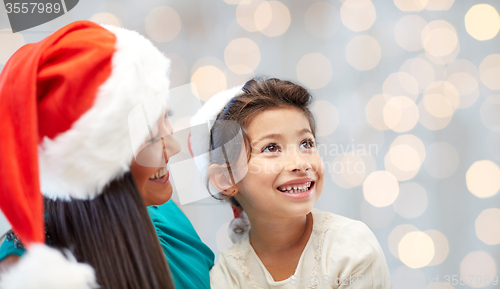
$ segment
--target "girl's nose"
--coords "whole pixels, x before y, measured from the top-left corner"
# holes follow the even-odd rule
[[[292,149],[286,150],[289,155],[287,159],[287,163],[286,165],[287,171],[296,172],[304,172],[309,170],[313,168],[312,167],[307,158],[301,152],[301,151],[294,146],[294,148]]]

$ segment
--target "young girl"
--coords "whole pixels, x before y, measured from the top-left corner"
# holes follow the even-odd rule
[[[375,236],[364,223],[312,208],[323,191],[325,168],[316,148],[314,119],[308,107],[312,97],[304,88],[291,82],[274,79],[261,80],[252,79],[234,96],[218,115],[210,134],[210,164],[207,174],[210,184],[218,190],[225,200],[229,198],[234,207],[244,211],[240,218],[247,216],[250,226],[245,226],[245,220],[232,223],[244,224],[234,230],[241,235],[241,239],[230,248],[221,253],[219,261],[210,272],[211,288],[392,288],[384,254]],[[229,142],[235,134],[227,125],[227,119],[240,125],[245,145],[216,150]],[[242,180],[234,182],[238,174]],[[215,95],[212,102],[219,101]],[[242,228],[252,228],[243,232]]]

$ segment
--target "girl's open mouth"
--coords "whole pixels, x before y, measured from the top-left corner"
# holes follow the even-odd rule
[[[290,185],[283,185],[277,188],[283,195],[289,198],[298,199],[306,198],[308,197],[312,194],[315,182],[313,181],[309,181],[307,182]]]

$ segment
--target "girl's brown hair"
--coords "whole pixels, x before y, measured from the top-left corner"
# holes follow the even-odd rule
[[[240,128],[242,133],[247,154],[247,160],[250,160],[251,154],[251,143],[246,129],[255,116],[266,110],[280,108],[294,108],[299,110],[305,115],[309,122],[312,133],[315,137],[315,124],[313,116],[309,108],[312,98],[309,92],[303,87],[292,82],[273,78],[266,79],[254,78],[245,83],[242,89],[242,93],[232,98],[231,100],[217,116],[216,120],[210,132],[210,164],[227,165],[230,173],[232,173],[228,163],[235,163],[241,152],[235,149],[230,151],[218,150],[214,150],[227,143],[237,134]],[[241,208],[241,206],[234,197],[230,197],[229,200],[233,206]],[[221,194],[217,196],[211,195],[215,198],[221,200],[225,200],[229,198]]]

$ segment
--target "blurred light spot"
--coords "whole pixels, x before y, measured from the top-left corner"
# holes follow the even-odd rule
[[[437,20],[429,23],[427,25],[422,31],[421,37],[424,49],[431,55],[435,57],[442,57],[451,54],[458,45],[458,38],[455,30],[453,26],[447,22],[443,20]]]
[[[438,81],[430,84],[424,92],[422,101],[425,108],[430,114],[438,118],[444,118],[452,116],[455,111],[458,107],[460,103],[459,93],[455,87],[451,83],[444,81]]]
[[[181,20],[179,14],[173,9],[166,6],[154,8],[145,18],[145,28],[148,35],[152,39],[158,42],[167,42],[172,40],[176,38],[179,33],[181,29]]]
[[[433,66],[427,61],[421,58],[413,58],[405,61],[400,69],[400,73],[407,73],[417,82],[418,86],[419,92],[424,91],[435,79],[435,74]],[[410,97],[415,101],[418,95],[418,93],[416,97]],[[408,83],[411,84],[411,82]]]
[[[493,276],[497,274],[497,270],[494,258],[491,255],[484,251],[473,251],[464,257],[460,264],[460,274],[467,276],[473,276],[473,278],[463,278],[466,284],[474,288],[478,288],[485,287],[491,284]],[[485,281],[489,279],[489,282]]]
[[[500,132],[490,132],[486,140],[487,149],[490,155],[495,159],[499,161],[500,161]]]
[[[333,75],[332,68],[331,64],[328,58],[323,55],[319,53],[310,53],[312,54],[307,54],[298,62],[296,70],[299,81],[307,87],[311,89],[315,89],[323,87],[327,85],[330,81]]]
[[[388,128],[384,121],[384,116],[383,111],[389,97],[382,94],[377,94],[370,99],[367,104],[365,108],[365,113],[368,123],[376,129],[381,130],[387,130]]]
[[[411,268],[421,268],[428,265],[433,258],[434,258],[435,252],[434,244],[432,240],[428,235],[423,232],[417,231],[406,233],[399,243],[398,247],[398,251],[400,259],[404,264]]]
[[[374,229],[384,228],[390,225],[394,219],[396,214],[395,215],[394,209],[390,206],[383,207],[381,208],[373,206],[366,201],[362,201],[360,208],[360,213],[362,221],[366,223],[369,226]]]
[[[383,109],[384,122],[389,128],[397,132],[405,132],[411,130],[415,125],[418,121],[419,115],[417,106],[413,100],[405,96],[391,97],[385,105]]]
[[[383,87],[383,93],[387,95],[394,96],[406,96],[414,101],[417,99],[419,92],[419,88],[417,82],[413,76],[405,72],[399,72],[390,74],[384,82]]]
[[[386,171],[377,171],[370,174],[366,179],[363,184],[363,190],[364,198],[371,204],[376,207],[383,207],[391,205],[396,199],[399,193],[399,187],[397,179],[390,173]]]
[[[105,24],[112,25],[118,27],[122,27],[122,24],[120,20],[117,16],[110,13],[96,13],[98,14],[94,14],[89,20],[99,24]]]
[[[500,244],[500,208],[491,208],[483,210],[477,218],[475,222],[475,226],[476,234],[480,240],[489,245],[495,245]]]
[[[256,69],[260,62],[261,57],[259,48],[257,44],[251,40],[247,38],[239,38],[230,42],[224,51],[224,57],[226,65],[230,70],[237,74],[247,74],[252,72]]]
[[[340,25],[340,14],[338,10],[334,6],[329,3],[325,2],[320,2],[312,5],[308,9],[305,14],[305,26],[309,33],[316,37],[321,38],[326,38],[330,37],[334,35],[338,29]]]
[[[216,236],[216,241],[217,249],[221,252],[228,248],[232,246],[233,244],[229,237],[229,228],[230,222],[226,222],[228,223],[223,224],[221,228],[217,231]]]
[[[323,100],[318,100],[311,103],[310,109],[313,114],[315,118],[316,124],[316,134],[319,136],[325,136],[330,134],[334,132],[337,127],[339,123],[339,114],[337,109],[334,105],[327,101]]]
[[[495,8],[490,5],[486,4],[478,4],[471,7],[465,16],[465,24],[466,30],[471,36],[477,40],[482,41],[491,39],[495,37],[498,33],[500,29],[500,16]]]
[[[459,163],[459,156],[457,150],[453,146],[446,142],[439,142],[430,145],[427,149],[427,157],[425,163],[425,169],[429,174],[435,178],[440,179],[448,178],[454,174],[458,167]]]
[[[411,182],[407,182],[400,185],[400,192],[396,200],[393,205],[395,211],[401,216],[408,219],[415,218],[423,214],[426,209],[428,204],[428,200],[426,191],[421,186],[416,183]]]
[[[408,145],[397,145],[391,147],[388,153],[391,161],[395,166],[397,168],[403,171],[412,171],[417,169],[421,166],[421,161],[417,152],[417,151]]]
[[[290,14],[288,8],[282,3],[278,1],[265,1],[260,4],[255,11],[254,16],[256,29],[265,35],[269,37],[273,37],[281,35],[286,32],[290,25],[291,21]]]
[[[258,31],[256,26],[255,15],[257,9],[261,4],[265,2],[264,0],[252,0],[248,1],[241,1],[239,5],[237,6],[236,11],[236,15],[237,21],[240,26],[246,30],[250,32],[254,32]]]
[[[12,33],[12,29],[2,29],[0,32],[0,43],[2,43],[0,46],[0,63],[5,64],[15,51],[25,44],[25,41],[21,33]]]
[[[493,95],[495,96],[490,96],[485,100],[481,106],[480,111],[481,120],[484,125],[488,128],[493,131],[500,131],[500,95]]]
[[[481,81],[484,85],[490,89],[495,90],[500,90],[500,81],[498,81],[500,78],[500,54],[491,54],[484,58],[479,67]]]
[[[373,37],[366,35],[359,35],[361,36],[356,36],[349,41],[346,48],[346,54],[347,62],[353,67],[358,70],[363,71],[369,70],[374,68],[379,62],[381,58],[381,51],[379,43]]]
[[[458,91],[459,97],[460,95],[460,100],[458,108],[466,108],[472,106],[475,102],[479,96],[479,88],[477,80],[470,74],[463,72],[453,74],[448,77],[447,82],[454,86]]]
[[[497,194],[500,189],[500,169],[498,165],[493,162],[489,160],[483,160],[479,161],[476,161],[468,170],[466,174],[466,181],[467,187],[471,193],[480,198],[486,198],[491,197]]]
[[[341,7],[340,12],[342,23],[349,29],[356,32],[364,31],[370,28],[373,24],[376,18],[376,12],[375,8],[373,4],[370,0],[346,0]]]
[[[407,135],[402,135],[396,138],[392,143],[389,150],[384,159],[385,169],[395,176],[398,181],[406,181],[413,178],[418,172],[422,164],[426,157],[425,147],[422,141],[417,137],[411,134],[405,134]],[[398,160],[396,154],[392,153],[394,148],[399,148],[398,150],[402,152],[412,152]],[[393,159],[399,163],[398,168],[394,162],[393,164]],[[406,170],[400,169],[405,168]]]
[[[429,0],[394,0],[394,4],[402,11],[421,11],[425,6]]]
[[[210,97],[219,92],[227,88],[226,76],[220,69],[214,66],[202,66],[195,71],[191,78],[191,82],[195,83],[197,89],[198,95],[195,96],[199,97],[203,101],[207,101]]]
[[[391,232],[388,237],[388,245],[390,253],[395,257],[399,259],[399,255],[398,248],[400,242],[404,236],[408,233],[412,232],[419,231],[416,227],[410,224],[402,224],[404,225],[399,225],[394,228]]]
[[[415,51],[419,50],[423,48],[421,37],[422,31],[427,26],[427,22],[419,16],[415,15],[408,15],[402,17],[397,23],[394,29],[395,40],[400,47],[408,51]]]
[[[425,51],[425,54],[428,59],[434,63],[439,65],[443,65],[448,64],[454,61],[460,52],[460,44],[458,43],[450,54],[440,57],[433,56],[433,55],[428,52],[430,51]]]
[[[175,87],[185,84],[188,77],[189,71],[186,63],[183,58],[176,54],[172,53],[165,54],[165,56],[171,60],[171,70],[174,72],[169,74],[170,82],[170,87],[174,88]]]
[[[435,249],[435,253],[434,257],[428,265],[429,266],[433,266],[441,264],[447,257],[449,252],[449,245],[446,236],[439,231],[437,230],[426,230],[428,231],[424,231],[432,240],[434,244]]]
[[[430,0],[426,2],[425,8],[426,10],[437,11],[444,11],[450,9],[453,4],[455,0]]]
[[[439,118],[434,116],[428,112],[424,105],[424,101],[420,101],[418,105],[419,113],[419,122],[425,127],[430,130],[439,130],[445,128],[450,122],[452,118],[452,115],[448,116],[449,117]]]

